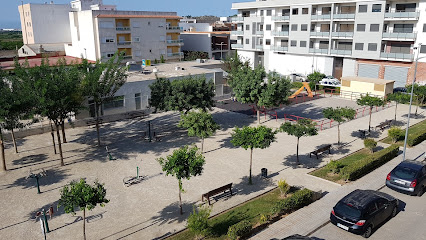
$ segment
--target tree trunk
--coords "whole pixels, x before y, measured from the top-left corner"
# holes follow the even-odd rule
[[[55,138],[54,134],[54,130],[51,122],[50,121],[51,131],[52,140],[53,142],[54,154],[57,154],[56,147]]]
[[[15,152],[16,153],[18,153],[17,144],[16,145],[16,140],[13,128],[12,127],[11,132],[12,138],[14,146]]]
[[[0,148],[2,160],[2,170],[5,171],[7,170],[6,165],[5,152],[3,139],[2,130],[0,127]]]
[[[260,123],[260,111],[261,110],[257,109],[257,119],[259,125]]]
[[[340,145],[340,122],[338,122],[338,127],[337,125],[338,133],[338,145]]]
[[[97,104],[98,103],[95,103],[96,119],[96,127],[97,135],[98,145],[100,148],[101,144],[100,139],[99,124],[99,108]]]
[[[64,166],[63,154],[62,152],[61,139],[60,135],[59,126],[61,124],[57,124],[55,123],[56,130],[57,134],[58,145],[60,157],[61,166]]]
[[[395,117],[394,122],[395,120],[394,124],[396,124],[397,116],[397,108],[398,102],[394,102],[396,103],[395,108]]]
[[[182,184],[180,179],[178,180],[179,188],[179,202],[180,214],[183,215],[182,202],[181,198]]]
[[[420,98],[416,97],[416,101],[417,105],[416,106],[416,110],[414,115],[417,116],[418,109],[420,102],[419,104],[419,99]]]
[[[249,185],[252,185],[252,162],[253,148],[249,149],[251,150],[250,155],[250,162],[249,177]]]
[[[372,109],[374,107],[370,107],[369,122],[369,126],[368,131],[371,132],[371,123]]]
[[[203,152],[204,138],[201,138],[201,153],[203,153]]]
[[[62,121],[61,126],[63,141],[63,143],[67,143],[65,131],[64,121]]]
[[[86,236],[85,229],[86,229],[85,227],[86,223],[85,225],[86,221],[85,219],[86,215],[85,212],[85,208],[83,208],[83,232],[84,240],[86,240]]]
[[[296,162],[298,166],[300,164],[299,159],[298,150],[299,152],[299,139],[301,138],[297,138],[297,154],[296,152],[297,161]]]

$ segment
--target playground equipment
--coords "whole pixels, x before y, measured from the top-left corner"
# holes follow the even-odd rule
[[[139,175],[139,167],[136,167],[137,173],[136,177],[125,177],[123,180],[123,182],[124,186],[128,187],[134,184],[140,183],[144,178],[144,177]]]
[[[309,86],[309,82],[302,82],[303,86],[299,89],[293,94],[288,98],[292,99],[293,98],[306,89],[307,93],[308,93],[308,97],[313,97],[313,94]]]
[[[105,147],[106,149],[109,160],[116,160],[116,158],[114,158],[108,148],[108,146]]]

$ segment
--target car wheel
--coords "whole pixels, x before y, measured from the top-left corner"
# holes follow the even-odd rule
[[[423,185],[419,190],[417,194],[417,196],[421,197],[423,195],[425,188]]]
[[[367,238],[369,238],[371,236],[372,232],[372,226],[370,226],[372,225],[368,226],[364,233],[363,232],[362,237]]]
[[[395,206],[392,211],[391,218],[392,216],[392,218],[396,216],[397,212],[397,207]]]

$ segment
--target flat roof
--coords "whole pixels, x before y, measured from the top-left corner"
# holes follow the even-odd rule
[[[169,15],[136,15],[118,14],[100,14],[95,17],[100,18],[158,18],[175,19],[182,19],[182,17]]]
[[[61,56],[59,57],[50,57],[48,58],[50,67],[51,66],[56,65],[58,61],[63,58],[66,62],[67,64],[80,63],[81,63],[82,59],[80,58],[73,57],[69,56]],[[40,66],[42,61],[45,58],[30,58],[26,59],[20,59],[18,63],[23,64],[27,59],[30,68],[38,66]],[[14,61],[6,61],[4,62],[0,62],[0,67],[5,70],[12,70],[16,67]],[[90,62],[94,63],[94,61],[87,60]]]
[[[158,70],[157,75],[160,78],[169,78],[182,77],[191,75],[195,75],[211,73],[222,71],[220,68],[221,60],[212,60],[208,59],[205,63],[198,63],[195,61],[187,61],[168,63],[161,64],[157,64],[154,66],[148,66],[144,68],[145,72],[147,69],[149,73],[134,72],[130,72],[128,77],[127,82],[133,82],[151,80],[157,79],[155,75],[152,71],[155,67]],[[216,67],[218,68],[207,68],[210,66]],[[180,70],[176,70],[176,66],[180,68]]]
[[[370,83],[381,84],[385,85],[386,84],[396,82],[393,80],[388,80],[376,78],[357,77],[355,76],[349,76],[347,77],[341,77],[341,80],[350,81],[366,82]]]
[[[210,32],[204,31],[183,31],[185,32],[181,32],[181,34],[206,34],[221,35],[230,34],[230,31],[214,31]]]

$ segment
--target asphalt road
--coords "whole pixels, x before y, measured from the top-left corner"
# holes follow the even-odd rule
[[[426,240],[426,193],[421,197],[411,196],[399,193],[385,187],[381,191],[389,194],[399,199],[402,204],[400,206],[400,212],[393,218],[389,220],[377,229],[375,231],[369,239],[376,240]],[[364,238],[362,237],[345,231],[330,223],[329,223],[309,236],[318,240],[324,239],[329,240],[359,240]]]

